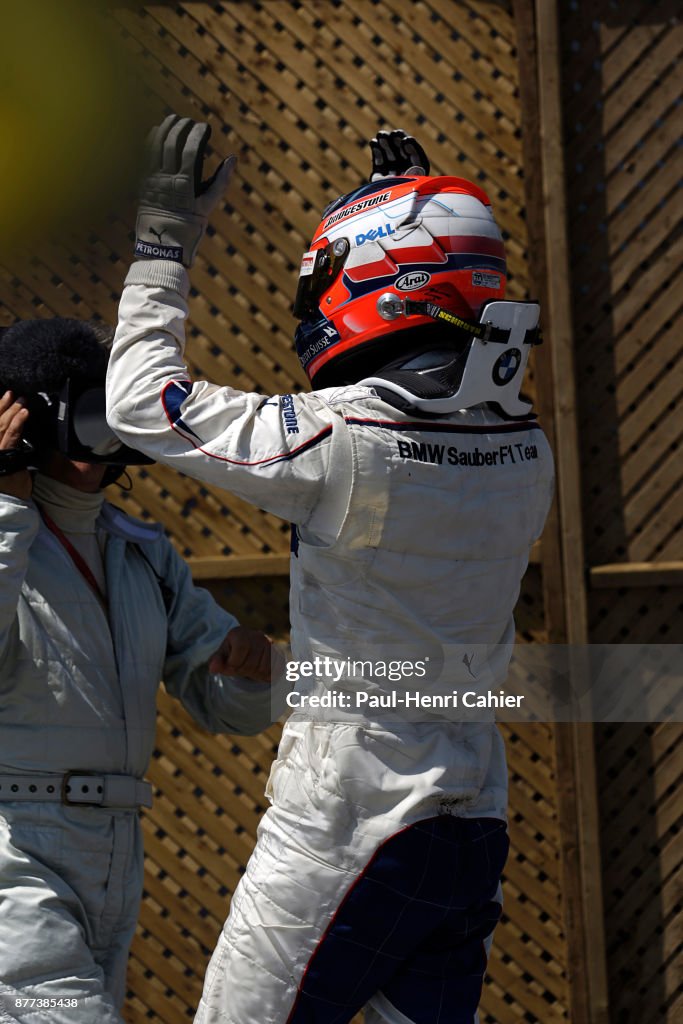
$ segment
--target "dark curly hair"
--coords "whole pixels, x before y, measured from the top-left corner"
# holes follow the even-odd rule
[[[16,398],[23,397],[26,401],[30,416],[23,433],[24,438],[34,449],[33,465],[40,467],[49,453],[57,448],[56,425],[57,397],[68,379],[103,386],[114,332],[112,328],[98,321],[85,321],[69,318],[49,318],[18,321],[8,327],[0,328],[0,394],[10,390]]]
[[[100,321],[85,321],[69,318],[55,317],[42,319],[22,320],[0,330],[0,393],[10,390],[17,396],[31,397],[41,392],[52,394],[59,391],[68,378],[104,381],[114,330]]]

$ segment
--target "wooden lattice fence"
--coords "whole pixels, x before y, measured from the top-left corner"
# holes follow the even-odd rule
[[[683,579],[678,569],[678,586],[647,585],[664,581],[653,573],[683,558],[683,473],[681,467],[683,348],[681,344],[680,113],[682,33],[676,3],[675,2],[575,5],[563,14],[565,146],[572,213],[570,224],[586,559],[594,586],[589,595],[590,636],[594,643],[670,643],[679,641],[683,607]],[[681,982],[681,782],[683,746],[680,726],[663,724],[644,726],[611,724],[596,732],[610,1009],[613,1021],[670,1021],[683,1013]]]

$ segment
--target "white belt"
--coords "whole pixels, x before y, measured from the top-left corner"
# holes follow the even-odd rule
[[[57,802],[67,805],[94,806],[112,808],[133,808],[143,806],[152,807],[152,788],[150,784],[131,775],[103,774],[86,771],[71,771],[61,775],[20,775],[0,774],[0,802],[22,801]]]

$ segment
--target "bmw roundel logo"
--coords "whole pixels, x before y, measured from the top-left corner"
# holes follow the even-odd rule
[[[518,370],[522,360],[522,352],[517,348],[512,348],[499,357],[495,363],[492,370],[492,376],[494,383],[498,386],[503,386],[509,383],[513,378]]]

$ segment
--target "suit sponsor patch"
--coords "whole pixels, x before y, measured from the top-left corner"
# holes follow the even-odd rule
[[[478,446],[469,451],[461,450],[454,446],[435,443],[397,440],[399,458],[431,464],[469,467],[502,466],[518,464],[538,458],[538,450],[536,445],[519,443],[503,444],[482,451]]]
[[[299,429],[298,421],[294,405],[293,396],[289,394],[282,396],[281,401],[282,417],[286,428],[287,434],[299,434]]]
[[[141,239],[137,239],[135,249],[135,256],[142,258],[153,258],[166,259],[178,262],[182,262],[183,256],[183,248],[179,246],[166,245],[149,243]]]

